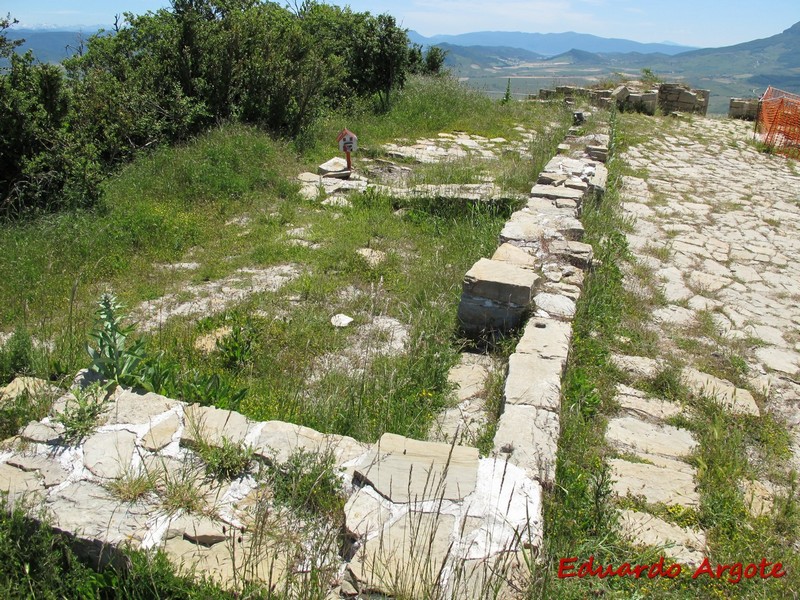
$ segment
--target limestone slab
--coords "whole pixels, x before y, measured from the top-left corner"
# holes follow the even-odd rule
[[[516,347],[516,353],[529,354],[534,354],[543,358],[558,360],[565,364],[568,356],[572,333],[572,328],[569,323],[555,319],[532,317],[526,324],[523,334]]]
[[[405,503],[443,498],[453,500],[462,499],[474,490],[477,478],[478,452],[475,448],[414,440],[386,432],[379,441],[356,469],[356,474],[372,485],[380,494],[396,503]]]
[[[153,514],[155,507],[144,502],[124,503],[117,500],[102,486],[86,481],[78,481],[48,497],[46,505],[52,516],[53,526],[62,531],[69,532],[91,543],[95,542],[115,544],[131,543],[135,548],[147,533],[147,519]],[[99,546],[95,551],[102,552]]]
[[[505,224],[500,234],[500,239],[501,243],[508,242],[518,242],[524,244],[533,244],[538,242],[543,239],[555,239],[559,237],[557,233],[554,229],[546,227],[536,216],[526,212],[516,211],[512,216]]]
[[[158,451],[171,443],[173,437],[177,432],[181,424],[180,419],[175,413],[163,420],[149,429],[142,439],[142,446],[149,451]]]
[[[611,459],[609,462],[614,480],[612,487],[614,492],[622,498],[630,494],[637,496],[643,496],[648,503],[662,503],[670,505],[680,505],[694,508],[698,506],[700,501],[693,475],[685,470],[679,470],[643,463],[635,463],[620,459]]]
[[[800,370],[800,353],[790,350],[783,349],[775,347],[765,347],[757,349],[755,353],[758,360],[768,368],[772,370],[781,372],[792,376]]]
[[[617,387],[617,393],[615,399],[623,410],[627,413],[640,419],[664,420],[679,415],[682,411],[682,407],[678,404],[650,397],[645,393],[620,383]]]
[[[706,548],[706,536],[702,530],[681,527],[667,522],[650,514],[631,510],[622,510],[620,514],[620,527],[623,535],[632,541],[635,545],[646,546],[652,546],[664,548],[666,553],[680,563],[696,566],[702,562]]]
[[[300,450],[318,454],[332,453],[337,467],[363,454],[368,450],[367,446],[347,436],[327,435],[310,428],[280,421],[267,421],[263,426],[259,435],[253,443],[253,450],[255,454],[276,464],[286,463],[291,455]]]
[[[493,367],[493,359],[487,355],[460,353],[458,362],[448,373],[448,380],[455,388],[455,394],[459,401],[466,400],[478,396],[483,393],[486,381]]]
[[[240,413],[213,407],[206,407],[195,404],[185,407],[184,414],[185,426],[181,435],[181,445],[197,445],[203,442],[211,446],[221,447],[225,440],[234,444],[240,444],[245,440],[250,428],[250,422]]]
[[[130,431],[120,430],[93,434],[86,440],[83,446],[83,455],[84,465],[96,476],[107,479],[116,479],[123,475],[130,467],[133,454],[135,449],[136,435]]]
[[[509,455],[509,462],[521,468],[532,478],[543,483],[551,484],[555,478],[556,453],[560,428],[558,415],[551,411],[529,406],[507,406],[500,417],[494,439],[494,449],[500,455]]]
[[[561,378],[563,374],[564,363],[559,360],[550,359],[531,354],[514,353],[509,358],[509,368],[504,390],[504,398],[506,405],[531,406],[557,412],[560,408]]]
[[[655,322],[678,326],[686,326],[695,321],[695,315],[693,311],[676,305],[668,305],[668,306],[655,310],[652,315]]]
[[[508,243],[504,243],[499,246],[492,256],[492,260],[505,262],[522,268],[535,269],[537,265],[536,259],[530,254],[524,250],[518,247]]]
[[[166,534],[166,539],[174,537],[182,537],[192,542],[206,546],[210,546],[231,539],[228,531],[230,526],[226,526],[224,522],[213,520],[207,516],[201,515],[183,514],[171,522]]]
[[[373,491],[368,487],[357,489],[355,493],[350,496],[344,508],[345,526],[350,535],[359,538],[366,538],[382,530],[384,526],[392,516],[392,506],[390,502]]]
[[[350,573],[367,589],[388,595],[411,598],[422,598],[433,597],[434,590],[439,589],[439,576],[448,560],[451,547],[451,538],[456,520],[452,515],[410,512],[383,530],[381,535],[367,541],[349,564]]]
[[[564,295],[543,292],[538,294],[534,298],[534,304],[537,310],[541,310],[553,317],[567,319],[571,319],[575,316],[576,306],[575,301]]]
[[[550,185],[536,184],[531,189],[531,196],[537,196],[554,199],[567,199],[578,200],[582,199],[584,195],[584,191],[563,186],[554,186]]]
[[[735,386],[730,382],[702,372],[692,367],[685,367],[681,373],[681,379],[693,394],[700,396],[705,396],[714,398],[732,412],[741,414],[760,415],[760,411],[751,393],[747,390]]]
[[[4,402],[14,400],[19,396],[23,394],[28,394],[31,396],[37,396],[41,394],[46,394],[54,398],[61,394],[61,390],[45,380],[32,377],[17,377],[4,387],[0,385],[0,405]]]
[[[23,429],[20,435],[23,439],[34,442],[48,444],[54,444],[59,442],[61,434],[64,432],[64,426],[58,423],[47,424],[36,421],[32,421]]]
[[[614,354],[611,357],[611,363],[618,369],[629,376],[636,379],[645,378],[651,378],[655,376],[661,367],[661,363],[657,360],[646,357]]]
[[[690,455],[697,447],[697,442],[690,431],[663,424],[654,424],[629,416],[609,420],[606,432],[606,437],[608,441],[619,448],[632,450],[637,453],[647,453],[663,455],[667,457],[680,458]]]
[[[42,479],[34,472],[27,471],[5,464],[0,464],[0,492],[7,493],[9,502],[13,503],[24,498],[30,498],[43,495],[44,491],[44,485]]]
[[[8,465],[30,472],[37,472],[41,477],[45,487],[49,488],[60,484],[67,480],[69,473],[62,468],[60,463],[44,455],[25,453],[27,454],[15,455],[6,460]]]
[[[497,302],[514,304],[520,306],[527,306],[530,302],[538,276],[530,270],[500,261],[482,258],[469,270],[465,276],[463,284],[463,291],[474,296],[486,298]]]
[[[142,394],[128,390],[124,390],[105,414],[104,421],[106,425],[124,424],[128,423],[137,424],[149,423],[154,418],[177,406],[177,401],[168,398],[151,392]]]
[[[593,259],[593,249],[591,245],[582,242],[569,240],[553,240],[548,245],[548,251],[551,255],[559,257],[567,261],[571,264],[581,269],[587,269],[591,266]]]

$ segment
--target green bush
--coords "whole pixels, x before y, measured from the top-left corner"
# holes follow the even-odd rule
[[[32,339],[26,328],[22,327],[17,327],[14,332],[5,344],[0,346],[0,385],[5,385],[19,375],[30,375],[33,371],[33,366],[34,360]]]

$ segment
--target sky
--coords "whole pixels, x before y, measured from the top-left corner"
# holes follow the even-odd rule
[[[781,32],[800,20],[800,2],[793,0],[604,0],[355,0],[346,1],[327,0],[328,4],[349,5],[353,10],[392,14],[401,26],[427,36],[491,30],[554,33],[569,31],[648,42],[670,42],[699,47],[719,47],[771,36]],[[19,26],[60,25],[64,26],[112,24],[116,13],[131,12],[138,14],[170,6],[169,0],[1,0],[0,13],[9,13],[21,22]]]

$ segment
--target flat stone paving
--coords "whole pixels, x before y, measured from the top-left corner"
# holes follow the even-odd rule
[[[634,221],[633,232],[627,236],[634,257],[654,271],[668,305],[655,312],[651,321],[664,345],[660,359],[668,359],[675,348],[671,341],[677,335],[701,337],[691,332],[707,310],[719,331],[732,340],[745,340],[746,358],[751,376],[747,386],[766,395],[766,403],[760,407],[750,391],[688,365],[680,377],[694,395],[713,396],[728,411],[755,416],[769,412],[788,422],[793,437],[794,469],[800,464],[800,271],[796,258],[800,252],[800,174],[786,158],[761,154],[751,142],[753,125],[737,121],[694,118],[688,121],[674,121],[659,127],[655,136],[628,149],[621,160],[635,172],[647,172],[646,178],[625,175],[622,188],[624,213]],[[681,413],[683,407],[647,396],[634,387],[620,386],[618,399],[624,415],[609,422],[608,439],[630,460],[612,459],[617,494],[642,494],[647,501],[697,507],[696,472],[682,459],[697,446],[691,432],[665,425],[663,421]],[[664,546],[669,554],[688,563],[699,563],[705,550],[705,534],[699,530],[681,528],[646,513],[623,510],[621,528],[636,544]],[[660,363],[643,357],[614,357],[614,364],[633,381],[652,376]],[[761,482],[739,482],[762,508],[769,501],[769,485]]]

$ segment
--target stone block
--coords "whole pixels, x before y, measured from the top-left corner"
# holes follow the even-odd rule
[[[516,353],[537,355],[543,358],[557,360],[562,363],[562,368],[566,365],[572,333],[572,329],[569,323],[559,320],[534,317],[529,320],[521,337],[516,347]]]
[[[94,475],[106,479],[116,479],[125,474],[130,468],[131,462],[135,448],[136,434],[125,430],[97,433],[88,438],[83,445],[83,456],[84,464]]]
[[[185,407],[185,425],[181,437],[181,445],[195,446],[202,443],[212,446],[221,447],[225,440],[234,444],[239,444],[243,443],[249,431],[250,424],[246,417],[236,412],[210,407],[204,407],[196,404]]]
[[[615,493],[622,498],[630,494],[637,496],[643,496],[648,503],[662,503],[670,505],[679,505],[694,508],[699,506],[700,499],[696,486],[694,475],[691,471],[652,464],[631,462],[620,459],[611,459],[609,462],[614,480],[612,487]]]
[[[734,386],[731,382],[709,375],[691,367],[685,367],[681,373],[681,379],[693,394],[713,398],[734,413],[760,416],[760,411],[751,393],[747,390]]]
[[[500,234],[500,243],[510,242],[514,245],[531,246],[537,246],[542,240],[557,239],[560,235],[552,228],[546,227],[536,215],[523,211],[516,211],[505,224]]]
[[[552,199],[564,199],[581,200],[584,195],[584,191],[570,188],[563,186],[554,186],[550,185],[536,184],[531,189],[531,196],[539,196]]]
[[[574,317],[576,308],[575,301],[564,295],[543,292],[536,295],[534,299],[534,303],[537,310],[543,311],[552,317],[566,319],[571,319]]]
[[[546,485],[553,484],[555,477],[556,457],[559,433],[559,416],[551,411],[530,406],[511,406],[506,407],[498,422],[494,443],[495,452],[509,455],[509,462],[521,468],[532,478]]]
[[[302,450],[316,454],[332,453],[337,467],[362,455],[368,450],[368,446],[349,437],[322,433],[310,428],[280,421],[269,421],[264,423],[258,436],[253,443],[253,453],[275,464],[281,464],[286,462],[292,454]]]
[[[664,424],[655,424],[630,416],[626,416],[609,420],[605,437],[614,446],[621,449],[639,454],[643,453],[654,454],[677,459],[686,457],[693,453],[698,444],[691,432],[687,430]]]
[[[669,523],[650,514],[631,510],[621,510],[619,523],[622,534],[636,545],[663,547],[665,554],[682,563],[694,567],[699,566],[703,559],[706,551],[706,537],[703,531],[690,528],[685,528]]]
[[[564,363],[560,360],[544,358],[534,354],[526,354],[514,353],[509,358],[509,367],[504,390],[504,401],[506,406],[531,406],[557,412],[560,408],[561,378],[563,374]]]
[[[518,267],[530,269],[535,269],[537,265],[536,260],[531,254],[518,247],[508,243],[504,243],[499,246],[492,257],[492,261],[498,261],[505,262]]]
[[[620,85],[612,91],[611,96],[612,99],[620,104],[625,102],[630,95],[630,90],[624,85]]]
[[[472,493],[477,479],[478,451],[474,448],[414,440],[386,432],[356,468],[356,474],[369,483],[383,496],[395,503],[418,502],[441,499],[460,500]]]
[[[482,258],[469,270],[465,276],[463,284],[463,292],[477,297],[486,298],[495,302],[511,304],[519,306],[526,306],[530,304],[531,299],[538,276],[530,270],[500,261]]]
[[[593,250],[592,246],[578,241],[566,240],[554,240],[548,244],[549,253],[554,256],[562,258],[572,265],[581,269],[587,269],[591,266],[593,258]]]

